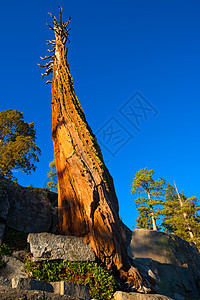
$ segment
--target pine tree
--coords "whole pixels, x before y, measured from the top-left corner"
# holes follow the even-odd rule
[[[144,223],[143,228],[147,228],[148,227],[149,219],[146,220],[145,218],[150,215],[151,217],[151,222],[153,229],[154,230],[158,230],[157,224],[156,223],[156,219],[158,219],[158,217],[160,210],[160,205],[162,205],[162,198],[164,194],[164,189],[165,181],[161,178],[160,177],[157,181],[153,179],[154,171],[152,170],[147,170],[147,168],[144,168],[137,172],[133,181],[131,193],[134,194],[147,194],[147,197],[143,197],[143,196],[136,199],[135,200],[137,208],[139,212],[139,222],[138,226]]]
[[[56,192],[58,191],[58,185],[57,176],[57,172],[55,162],[55,157],[49,164],[50,171],[48,172],[49,182],[48,181],[47,185],[51,191]]]
[[[184,239],[188,241],[192,241],[196,243],[197,246],[200,246],[200,239],[199,241],[200,236],[199,231],[200,233],[200,218],[199,214],[200,210],[200,206],[198,204],[198,198],[194,197],[188,198],[181,192],[180,194],[175,184],[175,189],[172,185],[168,184],[166,191],[166,197],[163,203],[163,209],[162,213],[164,217],[163,225],[167,232],[172,232]]]
[[[136,207],[139,213],[139,214],[136,220],[137,224],[137,228],[142,228],[150,230],[153,230],[152,221],[151,212],[150,208],[146,205],[145,206],[144,201],[142,197],[140,197],[140,198],[142,202],[141,205],[138,197],[138,200],[136,204]]]
[[[34,123],[28,123],[23,120],[23,113],[16,110],[7,109],[9,110],[0,112],[0,175],[12,179],[13,177],[13,172],[24,172],[27,174],[31,173],[32,169],[34,172],[36,168],[35,163],[39,161],[38,155],[42,154],[38,146],[37,147],[35,142],[36,138],[36,131],[34,128]]]
[[[175,189],[174,188],[169,182],[167,185],[166,191],[165,198],[163,202],[163,208],[161,212],[161,214],[163,217],[163,222],[162,224],[166,232],[172,232],[175,230],[174,225],[176,225],[177,224],[173,222],[173,218],[177,211],[179,210],[180,206]]]

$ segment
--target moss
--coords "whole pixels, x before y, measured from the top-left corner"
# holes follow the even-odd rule
[[[103,180],[106,186],[107,191],[110,191],[111,185],[110,174],[105,166],[101,150],[97,142],[96,138],[86,120],[85,115],[83,111],[79,101],[76,95],[74,90],[73,79],[66,64],[66,59],[63,55],[63,52],[61,48],[61,62],[62,60],[61,68],[59,71],[59,87],[60,99],[63,105],[66,114],[78,135],[81,141],[86,153],[88,156],[92,164],[100,176],[103,176]],[[91,144],[89,142],[85,137],[85,135],[82,131],[83,127],[88,134],[90,138]],[[94,157],[90,155],[87,148],[89,146],[92,152]],[[67,94],[69,94],[70,98],[70,104],[68,99]],[[74,106],[74,110],[70,107],[73,105]],[[86,147],[85,143],[89,144]]]

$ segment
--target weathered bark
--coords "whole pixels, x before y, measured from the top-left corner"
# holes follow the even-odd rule
[[[104,163],[100,148],[93,133],[86,120],[84,113],[76,96],[74,90],[73,81],[69,70],[69,66],[66,58],[67,50],[65,43],[68,38],[65,31],[67,23],[63,23],[60,16],[59,24],[54,16],[53,21],[54,25],[53,29],[56,37],[54,44],[55,50],[53,65],[52,94],[52,132],[55,158],[58,180],[59,233],[80,237],[84,237],[85,242],[90,244],[97,258],[106,265],[109,270],[118,270],[122,277],[127,278],[132,285],[139,289],[145,284],[137,270],[132,267],[128,258],[127,251],[122,239],[120,223],[118,202],[115,191],[112,178],[107,169]]]
[[[52,93],[52,114],[53,136],[54,149],[58,180],[59,229],[61,233],[69,235],[80,236],[84,236],[87,242],[89,242],[97,257],[101,259],[109,268],[113,268],[113,263],[119,269],[124,265],[129,266],[125,248],[122,243],[119,221],[118,210],[118,202],[116,197],[112,179],[105,166],[103,160],[101,153],[94,136],[86,121],[83,111],[74,92],[73,84],[66,58],[66,49],[56,36],[56,49],[53,70]]]
[[[153,230],[157,231],[158,229],[157,230],[156,220],[152,211],[152,218]]]
[[[153,208],[150,204],[151,218],[152,218],[153,230],[157,231],[158,229],[157,228],[156,221],[153,209]],[[149,190],[147,190],[149,200],[151,200],[151,196]]]

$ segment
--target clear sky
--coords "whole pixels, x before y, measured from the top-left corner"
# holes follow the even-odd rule
[[[36,65],[40,62],[40,57],[47,54],[45,40],[53,38],[53,34],[45,24],[52,22],[48,12],[58,16],[57,4],[64,8],[63,18],[67,20],[71,15],[71,41],[69,45],[68,58],[76,92],[87,119],[98,139],[108,168],[113,177],[120,207],[120,214],[125,224],[132,228],[137,215],[134,202],[134,196],[130,193],[132,181],[136,172],[141,168],[155,169],[155,178],[162,177],[172,184],[175,179],[178,189],[184,191],[186,195],[200,197],[199,184],[200,152],[200,141],[199,137],[200,127],[199,115],[200,107],[200,2],[196,0],[122,0],[95,1],[87,0],[55,1],[51,0],[17,1],[1,1],[0,29],[1,33],[1,66],[0,77],[1,99],[1,110],[16,109],[24,113],[25,122],[34,122],[37,133],[37,143],[42,152],[36,171],[29,175],[21,174],[17,179],[23,187],[31,184],[36,187],[45,187],[49,162],[53,159],[53,149],[51,135],[51,88],[41,77],[42,70]]]

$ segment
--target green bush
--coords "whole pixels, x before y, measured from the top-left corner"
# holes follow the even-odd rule
[[[25,270],[31,278],[38,280],[49,282],[58,281],[70,281],[75,282],[81,284],[88,284],[90,288],[90,296],[91,298],[107,300],[108,299],[113,299],[113,295],[117,288],[117,283],[114,277],[107,272],[104,268],[96,263],[92,262],[71,262],[63,260],[50,261],[34,262],[30,259],[28,259],[25,266]]]

